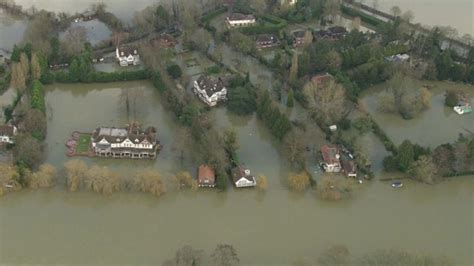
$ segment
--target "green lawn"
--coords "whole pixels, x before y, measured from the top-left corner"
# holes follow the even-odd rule
[[[91,136],[89,135],[80,135],[76,148],[76,153],[86,153],[90,150],[89,149],[91,142]]]

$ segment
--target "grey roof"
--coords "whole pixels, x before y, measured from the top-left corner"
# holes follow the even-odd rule
[[[213,80],[209,77],[206,75],[201,75],[196,81],[201,89],[206,91],[206,94],[210,97],[216,92],[220,91],[225,88],[224,84],[221,78],[217,79],[218,80]]]
[[[138,51],[137,47],[127,46],[122,46],[118,48],[119,50],[120,56],[122,52],[123,52],[125,56],[134,55],[138,55]]]
[[[251,20],[256,18],[254,16],[250,14],[248,15],[240,13],[233,13],[227,18],[231,21],[244,20]]]
[[[239,166],[232,169],[232,174],[233,182],[235,183],[242,178],[244,178],[248,180],[249,181],[253,182],[255,181],[255,177],[251,174],[246,175],[245,170],[247,169],[243,168],[245,167]]]
[[[100,127],[102,128],[97,128],[94,132],[92,137],[94,142],[99,142],[103,139],[107,140],[107,142],[112,143],[121,143],[127,138],[131,141],[135,143],[148,143],[153,145],[157,143],[156,130],[154,127],[149,127],[144,131],[137,127],[127,128]]]

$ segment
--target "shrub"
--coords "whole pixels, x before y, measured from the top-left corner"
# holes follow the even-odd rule
[[[168,65],[167,70],[168,74],[174,79],[177,79],[181,77],[182,75],[182,71],[178,64],[174,64],[169,66]]]

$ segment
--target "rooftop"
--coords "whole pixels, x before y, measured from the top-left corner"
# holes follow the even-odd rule
[[[323,158],[323,160],[328,164],[337,164],[340,162],[339,159],[340,157],[339,153],[338,148],[334,146],[324,145],[321,147],[321,151]]]
[[[228,20],[232,21],[247,20],[255,20],[255,17],[251,14],[245,15],[247,14],[237,13],[232,13],[228,18]]]
[[[201,75],[196,81],[201,89],[206,91],[206,93],[209,97],[213,95],[216,92],[220,91],[225,88],[224,83],[221,78],[220,78],[216,80],[212,80],[209,76],[205,75]]]

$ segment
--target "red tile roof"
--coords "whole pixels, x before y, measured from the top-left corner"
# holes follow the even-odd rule
[[[215,183],[215,173],[214,171],[210,166],[206,165],[200,165],[198,171],[198,183],[201,184],[210,185],[214,185]]]
[[[325,145],[321,147],[321,151],[323,158],[324,161],[328,164],[337,164],[340,162],[339,159],[339,152],[337,148],[333,146],[331,146]]]

